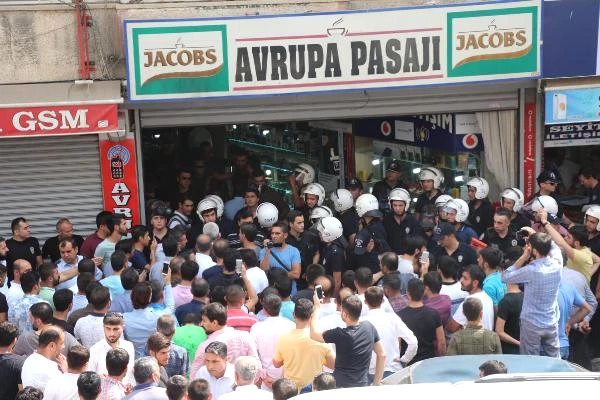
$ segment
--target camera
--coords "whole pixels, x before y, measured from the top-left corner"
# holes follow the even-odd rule
[[[267,248],[272,249],[270,248],[275,248],[282,247],[283,244],[281,243],[268,242],[267,244]]]

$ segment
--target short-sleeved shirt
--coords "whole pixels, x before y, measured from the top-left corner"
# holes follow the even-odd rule
[[[0,376],[2,376],[2,385],[0,385],[0,399],[14,399],[18,391],[18,385],[21,384],[21,370],[26,357],[8,353],[0,354]]]
[[[523,300],[523,295],[522,291],[517,293],[507,293],[499,303],[498,308],[497,317],[503,319],[505,322],[504,331],[510,336],[518,340],[520,339],[520,317]],[[503,354],[519,354],[519,346],[501,341]]]
[[[374,326],[369,321],[363,321],[356,325],[343,328],[336,328],[323,332],[323,337],[326,343],[333,343],[336,347],[336,357],[334,375],[337,387],[352,387],[367,386],[368,382],[367,378],[369,366],[374,345],[380,338]]]
[[[479,237],[478,236],[475,230],[471,227],[465,224],[461,224],[460,229],[459,227],[456,231],[456,237],[459,241],[460,242],[469,245],[471,241],[471,239],[475,238]]]
[[[502,278],[500,272],[497,271],[488,275],[487,275],[483,282],[483,290],[492,300],[494,306],[497,306],[501,300],[507,292],[506,284],[502,282]]]
[[[37,262],[36,260],[37,256],[41,256],[41,252],[38,240],[34,237],[30,237],[23,241],[18,241],[13,238],[7,239],[5,242],[9,250],[6,256],[7,274],[9,281],[14,278],[12,266],[15,260],[19,259],[23,259],[29,262],[33,268],[37,268]]]
[[[110,259],[115,250],[116,244],[106,239],[100,243],[97,247],[95,251],[94,257],[102,257],[102,271],[104,276],[111,276],[113,271],[110,263]]]
[[[207,339],[207,335],[204,329],[198,325],[192,324],[188,324],[183,326],[177,327],[175,334],[172,339],[174,343],[186,349],[188,353],[188,360],[194,360],[198,346]]]
[[[469,214],[468,221],[477,233],[480,236],[485,230],[493,225],[493,213],[491,204],[487,198],[482,200],[482,202],[478,208],[475,208],[474,201],[469,202]]]
[[[93,258],[97,247],[104,239],[100,238],[95,232],[86,238],[83,243],[79,250],[81,255],[87,258]]]
[[[530,220],[522,214],[518,213],[516,217],[512,219],[510,223],[509,228],[514,231],[518,231],[522,228],[527,226],[531,226],[531,220]]]
[[[391,250],[383,223],[379,221],[374,221],[358,232],[355,238],[353,251],[354,255],[353,260],[353,265],[356,267],[360,267],[365,266],[370,268],[373,273],[379,272],[380,268],[378,255]],[[375,242],[375,246],[372,252],[367,252],[367,246],[372,238]]]
[[[357,234],[359,227],[359,219],[358,214],[355,208],[351,206],[351,208],[340,214],[338,218],[342,224],[343,230],[343,234],[348,240],[352,234]]]
[[[335,272],[344,272],[346,265],[345,254],[345,250],[343,246],[339,240],[343,238],[338,238],[330,245],[326,249],[321,261],[327,272],[327,273],[331,275]]]
[[[389,244],[394,252],[398,254],[404,254],[406,251],[406,238],[415,235],[424,235],[423,230],[418,220],[412,214],[405,214],[401,222],[399,224],[397,221],[394,214],[389,214],[384,217],[383,223],[387,236]]]
[[[482,323],[483,327],[489,330],[494,330],[494,311],[493,302],[491,298],[484,291],[480,291],[475,293],[468,296],[467,298],[473,297],[479,299],[482,304],[482,314],[483,312]],[[463,311],[464,302],[459,305],[456,311],[453,315],[453,320],[464,327],[467,325],[467,319]]]
[[[57,235],[46,240],[43,245],[41,254],[44,259],[49,258],[53,262],[55,262],[61,258],[59,248],[59,240]],[[71,239],[74,241],[78,249],[81,249],[84,241],[83,237],[76,235],[72,235]]]
[[[4,294],[0,293],[0,313],[8,313],[9,308],[8,305],[6,298],[6,297]]]
[[[492,248],[496,248],[505,253],[512,247],[524,244],[519,242],[516,236],[516,233],[510,227],[505,237],[504,238],[500,237],[493,227],[492,227],[485,230],[481,240],[485,243]]]
[[[437,199],[442,193],[440,190],[436,190],[436,194],[431,198],[429,198],[427,193],[423,193],[419,196],[415,205],[414,211],[417,213],[422,213],[424,208],[427,206],[431,206],[435,207],[435,202]]]
[[[296,248],[297,248],[300,254],[301,276],[306,272],[307,266],[313,263],[313,258],[320,248],[320,238],[313,231],[305,230],[299,238],[294,237],[293,235],[289,234],[287,240],[287,244]],[[260,259],[264,256],[261,250]],[[271,256],[271,262],[275,261]],[[307,285],[301,285],[303,289]]]
[[[593,263],[592,252],[588,247],[585,247],[581,249],[574,249],[574,257],[567,260],[567,267],[579,272],[585,277],[589,284],[591,277],[591,272],[593,267]]]
[[[441,319],[437,311],[424,305],[423,307],[406,307],[397,313],[408,327],[415,335],[418,341],[418,346],[417,353],[410,363],[411,364],[426,359],[435,357],[434,342],[436,338],[436,329],[442,325]]]
[[[585,299],[579,294],[574,286],[561,282],[559,288],[557,300],[560,312],[559,321],[559,335],[560,347],[569,347],[569,339],[565,331],[566,325],[574,309],[583,306]]]
[[[137,251],[139,250],[134,250],[132,256],[131,261],[132,267],[139,271],[141,271],[145,266],[149,264],[143,252]]]
[[[272,254],[269,256],[269,269],[282,269],[290,273],[293,264],[301,264],[301,258],[299,250],[295,247],[291,245],[287,245],[285,249],[281,248],[274,248],[270,249]],[[266,253],[266,249],[262,249],[260,253],[260,261],[264,260]],[[297,290],[295,279],[292,283],[292,294],[295,294]],[[273,255],[276,254],[282,262],[281,264]]]
[[[466,244],[459,241],[459,246],[450,256],[458,262],[459,266],[458,277],[460,275],[467,265],[473,264],[477,264],[477,256],[475,250]],[[449,255],[446,250],[442,247],[438,247],[434,253],[435,257],[437,258],[442,255]]]

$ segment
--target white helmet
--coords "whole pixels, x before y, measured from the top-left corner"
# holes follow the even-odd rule
[[[277,207],[273,204],[268,202],[263,203],[259,204],[256,211],[256,215],[259,225],[264,228],[273,226],[278,220],[279,216]]]
[[[545,195],[536,197],[532,200],[531,205],[531,210],[536,212],[543,208],[550,214],[556,215],[558,212],[558,205],[556,201],[553,197]]]
[[[483,178],[479,177],[474,177],[467,181],[466,185],[473,187],[476,189],[475,195],[475,199],[483,199],[487,197],[489,193],[489,185],[487,181]]]
[[[206,196],[205,195],[205,199],[212,199],[217,205],[217,218],[221,218],[223,216],[224,210],[224,203],[221,197],[217,195],[213,194],[211,194]]]
[[[334,206],[335,211],[339,213],[343,212],[351,208],[354,204],[354,200],[352,194],[349,190],[340,188],[341,189],[337,189],[330,194],[330,199]]]
[[[213,199],[205,198],[198,203],[197,207],[196,212],[199,218],[203,221],[204,221],[202,214],[203,213],[214,208],[217,213],[217,217],[218,215],[218,205]]]
[[[322,239],[325,243],[329,243],[337,239],[342,236],[343,232],[343,227],[341,222],[337,218],[329,216],[331,217],[326,217],[320,220],[317,225],[317,229],[321,234]]]
[[[333,216],[333,213],[329,207],[320,205],[322,206],[317,206],[312,209],[309,218],[312,224],[316,223],[319,220],[326,217],[330,217]]]
[[[317,205],[321,206],[323,202],[325,197],[325,190],[323,186],[318,183],[311,183],[309,184],[304,186],[302,190],[302,195],[305,196],[306,194],[315,195],[319,198],[318,199]]]
[[[314,168],[310,165],[305,163],[300,163],[302,164],[297,165],[295,169],[294,170],[296,177],[302,176],[302,183],[305,184],[309,184],[313,182],[314,182],[315,176],[315,172]]]
[[[410,205],[411,199],[409,192],[405,189],[401,188],[395,188],[390,191],[389,198],[390,204],[390,206],[392,201],[403,201],[407,207]]]
[[[444,206],[445,210],[446,209],[456,210],[456,219],[455,217],[456,222],[463,223],[468,219],[469,212],[469,208],[467,202],[461,199],[450,199]]]
[[[585,213],[584,222],[586,221],[588,216],[591,217],[598,219],[599,223],[597,225],[595,230],[600,231],[600,206],[596,205],[592,205],[587,209]]]
[[[454,199],[449,195],[445,194],[441,194],[443,195],[438,196],[435,201],[435,207],[438,208],[445,206],[445,204],[449,201]]]
[[[433,180],[434,184],[434,189],[439,189],[444,183],[444,176],[442,172],[438,169],[433,167],[423,167],[419,173],[419,181]]]
[[[514,205],[512,211],[519,212],[522,208],[524,204],[524,194],[520,189],[516,188],[505,188],[501,194],[500,198],[501,202],[503,198],[505,198],[513,201]]]
[[[380,217],[383,215],[379,209],[379,203],[376,197],[370,193],[366,193],[359,196],[356,200],[355,207],[358,215],[361,219],[364,216]]]

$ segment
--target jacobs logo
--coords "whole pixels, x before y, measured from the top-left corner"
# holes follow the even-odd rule
[[[537,67],[537,8],[533,7],[520,7],[522,8],[448,13],[448,66],[449,76],[481,75],[536,71]]]

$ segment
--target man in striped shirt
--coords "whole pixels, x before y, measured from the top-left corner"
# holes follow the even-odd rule
[[[559,312],[557,299],[563,263],[562,252],[547,233],[536,233],[532,228],[524,227],[522,231],[529,232],[530,236],[524,248],[523,255],[510,267],[503,273],[502,278],[504,282],[513,284],[524,283],[525,287],[522,311],[520,317],[520,354],[540,355],[540,351],[551,357],[560,358],[558,328]],[[550,222],[541,219],[541,224],[545,226]],[[532,257],[533,261],[527,264]]]

